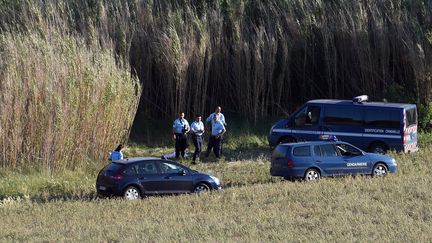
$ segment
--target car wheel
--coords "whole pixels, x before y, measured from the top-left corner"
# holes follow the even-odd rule
[[[141,198],[141,194],[140,191],[137,187],[133,186],[128,186],[124,192],[124,198],[128,200],[136,200]]]
[[[195,185],[194,192],[195,193],[199,193],[208,192],[210,189],[208,185],[204,183],[199,183],[196,187]]]
[[[296,138],[295,140],[293,137],[287,136],[288,137],[283,137],[279,140],[279,144],[286,143],[291,143],[296,142]]]
[[[374,143],[370,145],[369,150],[369,151],[373,153],[384,154],[388,149],[388,147],[383,143],[377,142],[379,143]]]
[[[308,169],[305,173],[304,178],[305,181],[318,181],[320,178],[320,173],[317,169],[312,168]]]
[[[387,175],[388,174],[388,170],[386,165],[382,163],[377,163],[373,168],[372,172],[372,176],[377,177],[383,177]]]

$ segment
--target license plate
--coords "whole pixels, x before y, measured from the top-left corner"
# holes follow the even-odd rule
[[[106,187],[104,186],[99,186],[99,189],[102,190],[106,190]]]

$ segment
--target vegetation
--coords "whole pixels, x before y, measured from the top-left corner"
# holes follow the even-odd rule
[[[268,158],[270,151],[262,148],[258,150],[263,154],[259,158],[249,159],[247,155],[232,160],[228,159],[218,163],[203,163],[193,167],[205,171],[210,171],[223,179],[225,190],[199,195],[150,197],[134,202],[117,199],[96,199],[94,189],[95,172],[85,176],[76,173],[53,175],[31,172],[26,175],[3,171],[0,179],[0,194],[4,197],[0,202],[0,241],[61,241],[65,240],[104,241],[249,241],[343,241],[430,241],[432,237],[430,230],[432,223],[430,176],[432,172],[429,156],[431,152],[431,137],[421,135],[423,148],[417,154],[390,154],[398,160],[399,172],[382,179],[365,176],[329,178],[316,183],[292,182],[270,177],[268,173],[269,165]],[[169,150],[164,148],[154,149],[133,146],[127,151],[145,155],[157,154]],[[23,193],[18,197],[7,197],[19,191]]]
[[[429,0],[411,1],[407,0],[325,1],[279,0],[263,1],[251,0],[137,1],[73,0],[52,1],[22,1],[0,0],[0,31],[25,32],[43,30],[45,25],[64,30],[89,41],[112,42],[120,58],[130,63],[132,72],[137,74],[143,85],[140,110],[137,121],[143,117],[172,118],[180,110],[184,110],[188,116],[195,113],[208,114],[216,104],[221,104],[228,112],[237,113],[254,121],[259,118],[278,115],[291,111],[306,100],[317,98],[349,98],[355,95],[368,94],[375,100],[414,102],[425,105],[431,98],[432,66],[432,6]]]
[[[2,62],[0,66],[2,95],[0,99],[0,110],[4,113],[0,117],[0,144],[1,152],[0,163],[1,167],[44,167],[50,170],[69,168],[75,168],[79,162],[88,163],[106,156],[106,151],[120,141],[127,141],[138,101],[136,94],[140,89],[125,67],[115,61],[112,52],[97,45],[87,45],[80,41],[69,36],[62,36],[55,33],[50,33],[44,36],[34,34],[27,35],[19,34],[3,34],[0,39]]]
[[[431,92],[432,38],[431,1],[388,0],[384,1],[327,1],[275,0],[262,2],[254,0],[138,1],[73,0],[23,1],[0,0],[0,84],[5,93],[0,99],[1,111],[14,110],[17,115],[0,117],[1,167],[42,166],[53,170],[73,167],[81,163],[87,164],[102,160],[107,150],[128,139],[130,124],[135,116],[133,137],[147,136],[139,131],[155,129],[146,121],[171,118],[181,109],[190,117],[194,114],[209,114],[217,104],[222,105],[225,113],[234,113],[255,123],[264,118],[289,113],[306,100],[314,98],[345,98],[364,93],[377,100],[416,102],[425,114],[421,127],[427,128]],[[138,77],[143,91],[135,85]],[[139,95],[141,101],[137,112],[136,105]]]
[[[62,19],[43,19],[44,13],[40,7],[33,6],[27,13],[32,25],[25,24],[26,32],[7,30],[0,32],[0,109],[3,113],[0,117],[0,168],[43,168],[49,171],[71,169],[82,167],[106,157],[106,152],[120,142],[128,140],[130,130],[137,108],[141,89],[137,79],[130,72],[128,64],[115,58],[112,44],[108,43],[89,42],[80,36],[76,36],[61,29]],[[2,5],[0,9],[10,7],[13,3]],[[51,21],[55,21],[56,25],[50,25]]]

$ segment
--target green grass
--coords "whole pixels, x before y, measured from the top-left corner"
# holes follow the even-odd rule
[[[270,150],[264,147],[229,152],[224,160],[217,162],[212,158],[192,168],[212,173],[221,178],[225,186],[224,190],[201,195],[190,195],[151,197],[131,203],[121,199],[96,199],[94,192],[94,182],[97,171],[52,175],[42,172],[13,173],[8,171],[1,172],[0,185],[0,218],[0,241],[156,241],[160,242],[221,241],[381,241],[393,242],[418,241],[432,241],[432,200],[431,196],[432,171],[430,155],[432,151],[431,136],[421,134],[422,149],[417,153],[408,154],[390,153],[397,159],[399,171],[384,178],[373,178],[366,176],[326,178],[317,183],[291,182],[271,177],[268,172]],[[157,155],[172,151],[171,147],[152,148],[139,146],[127,148],[128,155]],[[180,161],[190,166],[190,161]]]

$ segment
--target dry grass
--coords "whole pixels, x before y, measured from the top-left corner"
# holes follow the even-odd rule
[[[204,171],[211,171],[224,180],[226,188],[222,191],[201,195],[189,195],[158,197],[151,197],[135,202],[130,202],[119,199],[94,199],[91,193],[94,180],[90,175],[82,181],[72,175],[66,175],[45,179],[35,176],[20,185],[35,184],[43,179],[47,184],[45,193],[55,195],[56,187],[52,184],[58,184],[57,189],[74,191],[73,200],[63,200],[61,196],[59,201],[31,200],[32,196],[23,197],[19,199],[5,198],[0,203],[0,241],[60,241],[64,240],[83,241],[180,241],[184,242],[197,241],[239,241],[243,242],[270,241],[384,241],[388,242],[425,241],[432,241],[432,221],[431,176],[430,155],[432,148],[427,144],[419,153],[409,154],[392,154],[398,160],[399,172],[382,179],[365,176],[333,178],[324,179],[317,183],[290,182],[268,176],[268,152],[261,150],[262,158],[248,159],[249,155],[234,160],[217,163],[204,163],[194,167]],[[5,192],[6,184],[18,191],[19,185],[9,183],[3,178],[17,178],[16,183],[26,177],[4,173],[0,182],[0,191]],[[135,152],[141,153],[148,149],[135,146]],[[170,150],[161,147],[156,153]],[[37,192],[26,189],[33,197]],[[82,193],[82,200],[74,200],[79,198],[80,189]],[[36,186],[32,190],[42,190]]]

